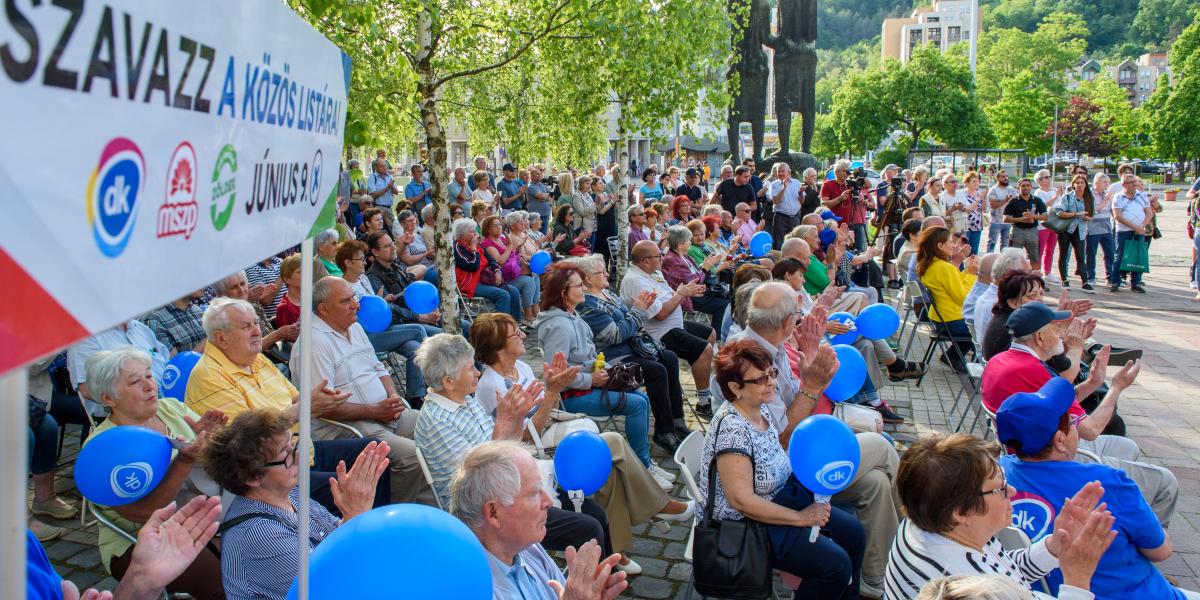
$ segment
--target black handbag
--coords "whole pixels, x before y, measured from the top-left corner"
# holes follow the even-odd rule
[[[629,338],[627,342],[632,352],[643,359],[652,360],[656,362],[661,362],[662,358],[662,351],[664,348],[658,340],[643,330],[640,330]]]
[[[716,460],[720,453],[710,461],[708,476],[708,488],[705,519],[695,526],[693,544],[693,567],[694,587],[701,595],[741,600],[763,600],[773,593],[773,576],[771,566],[772,551],[765,524],[746,518],[739,520],[713,520],[712,515],[715,498],[716,476]],[[724,417],[717,423],[715,436],[719,434]],[[753,466],[754,458],[750,456]]]

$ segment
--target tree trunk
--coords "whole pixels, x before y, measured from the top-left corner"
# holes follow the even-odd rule
[[[632,193],[627,190],[623,192],[618,182],[617,229],[617,237],[620,242],[617,254],[614,258],[617,262],[617,282],[615,289],[619,292],[620,284],[624,277],[628,264],[628,230],[627,209],[631,200],[627,194]],[[635,180],[628,171],[629,167],[628,159],[622,160],[621,155],[627,146],[626,131],[623,122],[624,107],[622,103],[619,107],[622,114],[618,121],[617,159],[621,166],[622,176],[627,183]]]
[[[448,161],[446,135],[438,117],[436,76],[430,63],[432,43],[432,15],[427,9],[418,14],[418,25],[420,49],[417,58],[419,108],[426,139],[433,210],[435,263],[439,276],[438,287],[443,330],[449,333],[461,333],[457,302],[458,294],[455,274],[449,200],[446,193],[448,182],[446,171]]]

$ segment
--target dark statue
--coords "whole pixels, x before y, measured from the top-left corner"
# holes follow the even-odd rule
[[[734,34],[733,45],[737,52],[737,60],[730,67],[730,75],[737,73],[740,80],[740,86],[729,110],[727,122],[730,146],[733,150],[735,160],[740,161],[738,140],[740,139],[739,123],[746,121],[751,123],[754,158],[761,156],[763,143],[769,73],[768,55],[762,46],[768,43],[770,35],[770,9],[766,0],[730,0],[730,11],[734,21]],[[739,16],[734,13],[733,6],[750,3],[749,15]]]
[[[809,153],[813,135],[816,111],[815,107],[817,8],[816,0],[777,0],[778,35],[770,35],[770,9],[764,0],[731,0],[751,3],[748,20],[735,17],[736,31],[743,35],[733,42],[739,52],[739,59],[730,69],[740,76],[741,85],[729,113],[728,125],[731,144],[737,161],[738,122],[750,121],[753,135],[753,158],[761,158],[763,122],[765,117],[768,75],[764,45],[774,49],[775,103],[780,150],[760,163],[786,161],[797,171],[817,163]],[[800,113],[802,120],[801,153],[791,153],[790,139],[792,116],[794,112]]]

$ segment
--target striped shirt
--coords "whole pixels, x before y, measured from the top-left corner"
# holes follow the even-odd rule
[[[272,283],[280,279],[280,266],[283,259],[273,256],[268,259],[245,268],[245,274],[250,287]],[[283,297],[287,288],[286,284],[281,283],[278,292],[268,305],[262,306],[269,320],[274,320],[276,307]],[[269,263],[264,266],[263,262]]]
[[[473,397],[468,397],[464,403],[460,404],[430,390],[416,423],[413,440],[422,453],[433,478],[433,488],[443,506],[449,506],[449,481],[465,456],[472,448],[492,439],[494,421]]]
[[[284,522],[269,518],[252,518],[232,527],[222,535],[221,554],[221,569],[224,591],[229,600],[252,599],[284,599],[297,575],[299,561],[297,512],[284,510],[275,506],[237,495],[231,504],[223,520],[227,521],[247,513],[267,513],[279,518]],[[339,525],[340,521],[314,500],[309,499],[310,513],[309,547],[314,548]],[[299,487],[289,493],[289,501],[294,509],[298,509]]]
[[[1005,551],[995,537],[985,545],[982,553],[964,546],[945,536],[922,530],[905,518],[901,523],[890,552],[885,577],[885,597],[889,600],[911,600],[917,596],[923,586],[931,580],[953,575],[998,574],[1009,578],[1027,589],[1050,571],[1058,567],[1058,559],[1052,556],[1042,540],[1027,548]],[[1036,598],[1051,597],[1035,593]]]

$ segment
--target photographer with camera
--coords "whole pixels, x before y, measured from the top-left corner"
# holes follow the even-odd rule
[[[876,237],[883,235],[885,240],[883,254],[884,271],[888,279],[887,285],[891,289],[901,289],[903,284],[897,273],[896,266],[892,260],[895,256],[895,240],[899,235],[903,220],[903,213],[907,206],[904,190],[905,182],[903,177],[897,175],[898,168],[894,165],[888,165],[884,170],[885,178],[876,189],[876,195],[878,199],[877,215],[874,222],[877,232]]]
[[[848,224],[855,237],[855,247],[860,253],[867,249],[866,217],[866,206],[862,197],[862,191],[867,184],[865,173],[862,169],[855,169],[852,175],[849,160],[842,159],[836,162],[834,168],[835,179],[823,182],[820,193],[823,205]]]

